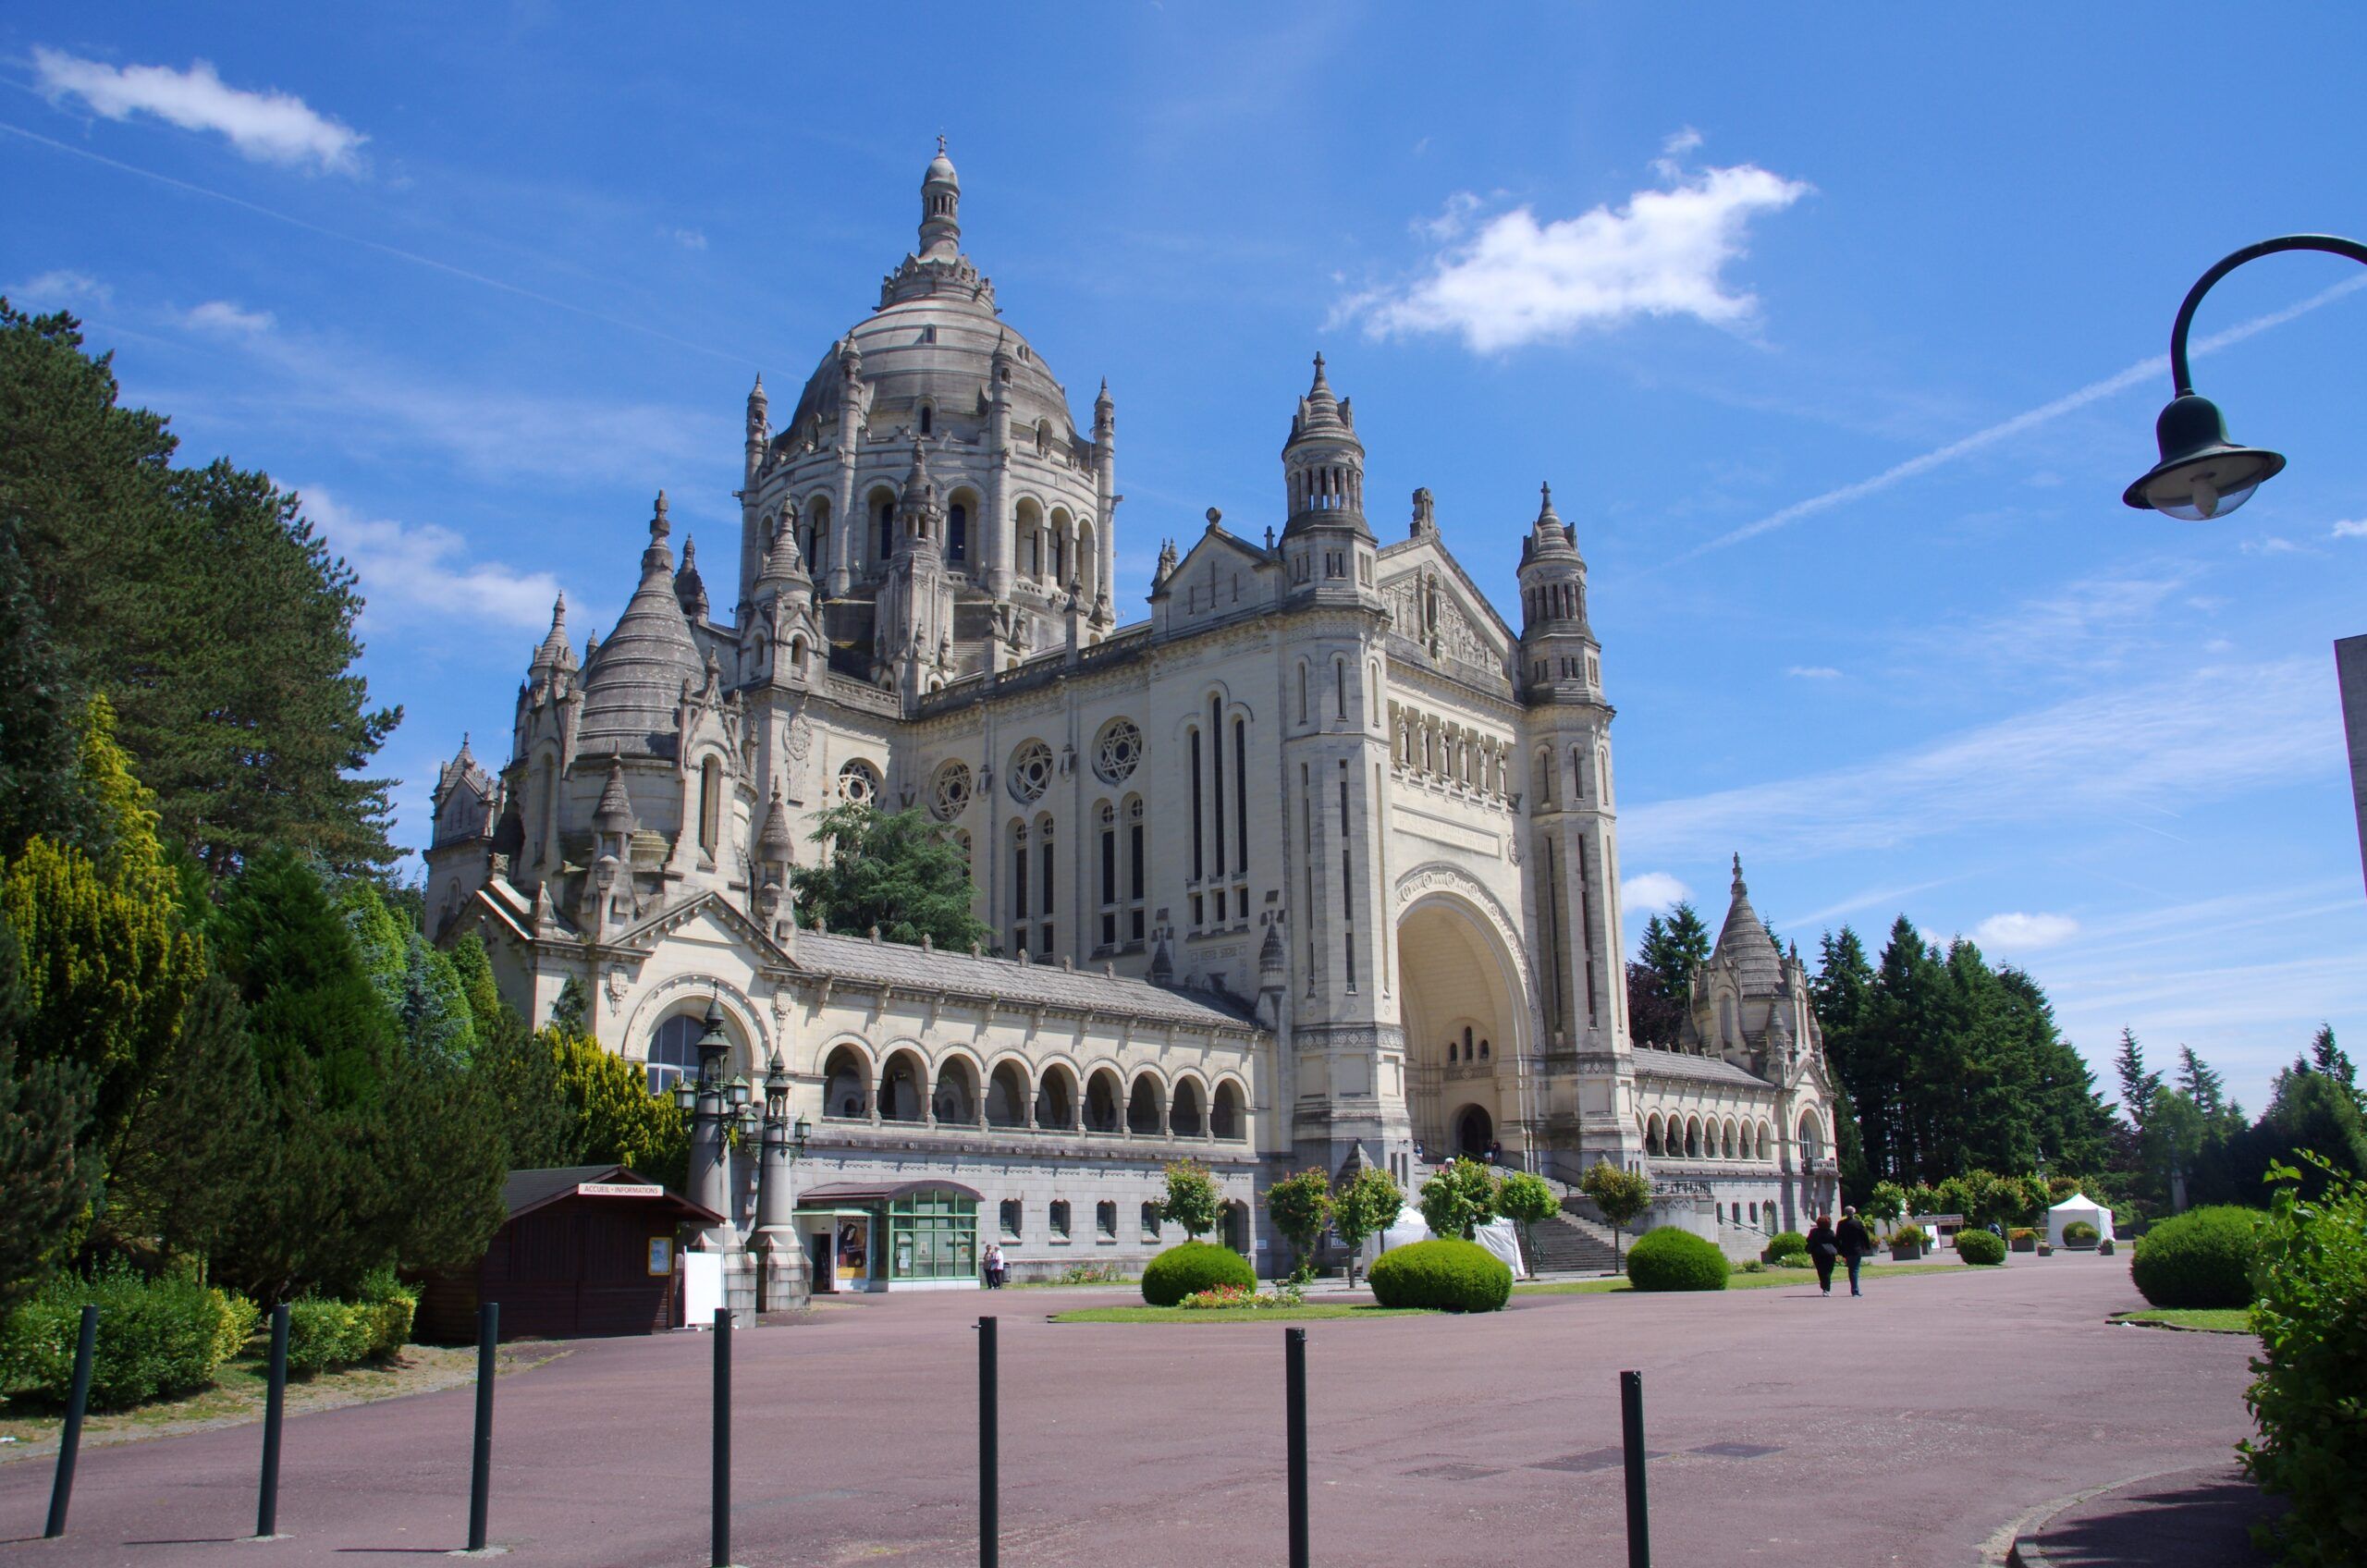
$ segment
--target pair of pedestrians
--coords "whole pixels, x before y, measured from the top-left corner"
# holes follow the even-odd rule
[[[1845,1260],[1850,1296],[1862,1296],[1859,1276],[1862,1259],[1873,1251],[1872,1238],[1859,1219],[1854,1207],[1845,1207],[1843,1219],[1836,1229],[1829,1214],[1819,1215],[1807,1238],[1810,1256],[1818,1274],[1821,1294],[1831,1296],[1835,1260]]]

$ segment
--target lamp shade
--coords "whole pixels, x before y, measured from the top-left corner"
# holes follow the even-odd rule
[[[2183,520],[2199,521],[2225,516],[2245,503],[2261,483],[2281,471],[2287,459],[2275,451],[2237,446],[2229,441],[2220,411],[2209,399],[2189,393],[2172,399],[2156,421],[2160,461],[2124,492],[2124,502],[2133,508],[2156,510]]]
[[[695,1083],[688,1077],[676,1078],[673,1087],[673,1098],[678,1108],[687,1112],[695,1109],[697,1088]]]

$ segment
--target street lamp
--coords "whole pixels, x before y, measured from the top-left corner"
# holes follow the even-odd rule
[[[2286,459],[2278,452],[2232,444],[2217,406],[2193,392],[2188,356],[2188,334],[2198,305],[2211,288],[2235,268],[2265,255],[2292,251],[2314,251],[2342,256],[2367,265],[2367,244],[2336,236],[2288,235],[2258,242],[2229,254],[2203,274],[2189,291],[2175,320],[2169,350],[2175,394],[2156,421],[2160,461],[2128,487],[2123,496],[2126,505],[2194,521],[2222,517],[2240,507],[2260,484],[2284,469]]]

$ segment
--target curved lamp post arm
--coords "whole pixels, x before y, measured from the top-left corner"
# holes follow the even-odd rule
[[[2188,338],[2191,321],[2201,300],[2217,282],[2238,267],[2266,255],[2287,251],[2308,251],[2335,254],[2367,265],[2367,244],[2338,236],[2302,234],[2279,237],[2251,244],[2226,256],[2203,274],[2191,288],[2177,312],[2171,337],[2170,358],[2175,397],[2192,394],[2188,354]]]

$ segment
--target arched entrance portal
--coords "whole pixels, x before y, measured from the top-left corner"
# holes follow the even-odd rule
[[[1520,1073],[1528,1011],[1515,965],[1488,919],[1464,898],[1451,891],[1428,893],[1406,909],[1396,929],[1401,1009],[1408,1072],[1405,1096],[1415,1137],[1428,1160],[1437,1161],[1460,1152],[1481,1156],[1498,1140],[1513,1143],[1500,1128],[1526,1119]]]

